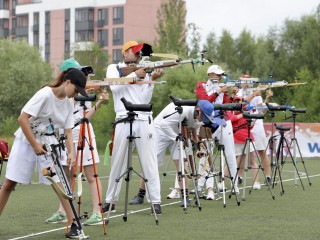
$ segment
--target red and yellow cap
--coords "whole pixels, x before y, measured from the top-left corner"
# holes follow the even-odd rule
[[[138,42],[134,41],[130,41],[126,43],[123,46],[122,50],[122,54],[124,54],[124,52],[130,48],[132,48],[132,52],[135,53],[136,53],[142,50],[142,49],[144,45],[143,43],[139,44]]]

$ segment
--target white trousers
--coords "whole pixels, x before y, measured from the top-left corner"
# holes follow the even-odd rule
[[[132,126],[133,130],[133,136],[138,137],[134,141],[138,154],[144,177],[148,180],[146,189],[150,191],[148,196],[147,192],[147,197],[150,195],[151,200],[153,204],[161,202],[160,189],[160,183],[156,151],[156,139],[155,130],[152,118],[150,116],[150,121],[137,119],[134,121]],[[127,170],[128,148],[128,142],[127,138],[130,134],[130,123],[120,123],[116,125],[111,162],[111,169],[106,197],[106,202],[110,203],[112,200],[114,190],[115,192],[113,203],[118,201],[123,178],[121,178],[116,189],[116,179]]]
[[[230,120],[228,120],[225,127],[221,126],[213,133],[212,138],[214,140],[216,136],[219,141],[219,143],[224,145],[225,152],[226,158],[230,171],[231,176],[234,178],[236,174],[237,170],[237,164],[236,160],[235,149],[232,124]],[[237,179],[235,179],[236,181],[235,183],[237,184]]]

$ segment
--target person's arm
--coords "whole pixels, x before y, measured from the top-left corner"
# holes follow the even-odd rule
[[[67,164],[69,165],[69,169],[71,169],[75,162],[74,155],[74,149],[73,140],[72,129],[64,129],[64,131],[66,138],[65,142],[67,150]]]
[[[22,130],[28,141],[33,148],[36,155],[42,155],[47,153],[43,148],[43,144],[38,143],[32,131],[31,126],[29,121],[30,115],[24,112],[21,112],[20,116],[18,118],[18,122],[20,125]]]
[[[220,94],[215,94],[215,93],[210,95],[210,96],[208,95],[204,87],[203,86],[203,82],[198,82],[197,85],[196,91],[196,95],[199,100],[207,100],[211,102],[214,102],[217,97]]]

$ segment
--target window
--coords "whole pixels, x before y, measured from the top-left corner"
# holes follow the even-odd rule
[[[108,9],[99,9],[98,12],[98,27],[101,27],[105,25],[108,25]]]
[[[45,12],[45,24],[48,25],[50,24],[50,12]]]
[[[123,28],[114,28],[113,31],[113,45],[122,45],[123,43]]]
[[[9,10],[9,0],[0,0],[0,9],[4,9]]]
[[[76,9],[75,16],[75,21],[77,22],[81,22],[94,21],[94,11],[93,9],[89,9],[85,8],[87,9]]]
[[[98,30],[98,43],[100,46],[101,47],[108,46],[108,30]]]
[[[124,8],[122,7],[114,7],[113,10],[113,24],[123,24],[124,22]]]
[[[39,25],[39,13],[34,13],[34,25]]]
[[[34,34],[33,39],[33,45],[35,46],[39,46],[39,34],[37,33],[38,34]]]
[[[69,52],[70,50],[70,41],[66,40],[65,43],[65,49],[64,47],[65,52]]]
[[[113,52],[113,57],[112,57],[113,59],[113,63],[117,63],[121,61],[122,61],[123,57],[122,54],[121,49],[114,49]]]
[[[28,27],[28,15],[19,15],[21,16],[17,16],[17,27]]]
[[[70,19],[66,19],[65,22],[65,32],[69,32],[70,30]]]
[[[77,42],[92,41],[93,41],[94,37],[93,39],[93,31],[76,31],[75,37],[75,41]]]

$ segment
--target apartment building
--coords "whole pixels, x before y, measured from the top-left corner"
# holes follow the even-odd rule
[[[15,39],[23,38],[27,40],[29,44],[38,47],[44,60],[50,63],[54,67],[59,65],[67,55],[76,49],[88,49],[92,43],[98,43],[101,48],[109,55],[109,62],[117,62],[122,59],[121,48],[126,41],[133,40],[141,40],[152,44],[156,38],[157,12],[163,0],[0,0],[0,37]]]

